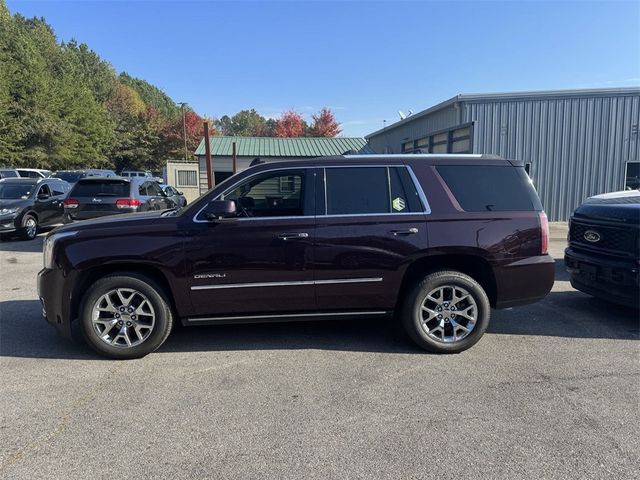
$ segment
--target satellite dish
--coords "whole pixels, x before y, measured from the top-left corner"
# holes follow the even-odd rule
[[[405,119],[407,115],[403,112],[399,110],[398,112],[400,119],[400,120],[404,120]]]
[[[409,108],[407,116],[411,116],[413,113],[414,112],[410,109]]]

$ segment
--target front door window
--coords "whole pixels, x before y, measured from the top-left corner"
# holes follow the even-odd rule
[[[305,215],[304,206],[305,179],[302,172],[281,171],[277,173],[271,173],[251,178],[224,195],[224,200],[235,200],[240,216],[249,217],[282,217],[301,216]]]

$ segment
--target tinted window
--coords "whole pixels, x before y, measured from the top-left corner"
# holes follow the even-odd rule
[[[17,172],[12,170],[0,170],[0,178],[10,178],[17,177],[19,176]]]
[[[241,216],[258,217],[289,216],[299,216],[304,215],[304,200],[305,176],[299,172],[294,173],[288,172],[272,173],[252,178],[224,195],[224,199],[231,200],[236,200]]]
[[[62,182],[57,182],[50,185],[54,196],[64,195],[68,189],[66,187]]]
[[[70,194],[70,197],[116,196],[121,197],[129,197],[130,182],[104,181],[83,181],[81,180],[75,185]]]
[[[325,169],[326,188],[326,197],[327,215],[348,214],[390,213],[390,206],[389,185],[386,167],[342,167],[338,168],[329,168]]]
[[[449,166],[436,166],[438,172],[444,180],[462,208],[467,211],[522,211],[543,210],[539,199],[528,177],[523,168],[495,166]]]
[[[389,168],[391,195],[391,211],[401,213],[421,212],[424,211],[414,184],[406,168],[401,167],[399,168]]]
[[[50,189],[48,185],[45,184],[40,187],[40,188],[37,195],[44,195],[51,196],[52,194]]]
[[[147,191],[148,195],[153,196],[163,196],[163,193],[161,187],[155,182],[149,182],[147,187]]]

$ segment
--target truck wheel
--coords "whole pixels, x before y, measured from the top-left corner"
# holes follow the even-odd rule
[[[490,317],[490,304],[484,289],[472,277],[457,271],[437,271],[428,275],[414,286],[405,299],[401,314],[404,327],[410,337],[423,349],[437,353],[459,353],[469,348],[479,341],[488,326]]]
[[[126,272],[106,276],[93,284],[85,295],[81,309],[80,324],[83,336],[89,345],[98,353],[114,359],[130,359],[142,357],[154,351],[164,343],[171,331],[173,322],[173,316],[164,292],[150,279],[142,275]]]
[[[28,214],[23,217],[22,223],[22,238],[26,240],[33,240],[37,236],[38,228],[38,224],[37,219],[32,215]]]

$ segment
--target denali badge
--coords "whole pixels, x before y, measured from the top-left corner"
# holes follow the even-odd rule
[[[215,273],[211,273],[213,274],[198,274],[194,276],[194,279],[204,279],[221,278],[225,278],[226,274],[225,273],[221,274]]]
[[[591,230],[587,230],[583,235],[585,240],[592,243],[596,243],[596,242],[600,241],[601,237],[599,233],[595,231]]]

